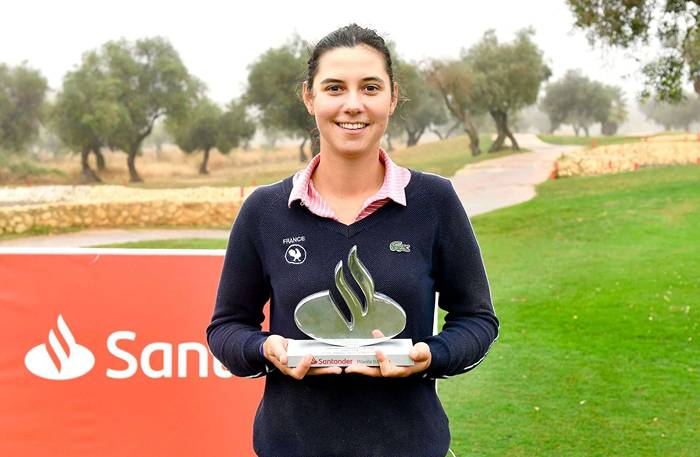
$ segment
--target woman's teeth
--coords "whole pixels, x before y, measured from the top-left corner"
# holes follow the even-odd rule
[[[367,124],[361,123],[338,123],[336,124],[345,129],[349,129],[353,130],[360,129],[366,127]]]

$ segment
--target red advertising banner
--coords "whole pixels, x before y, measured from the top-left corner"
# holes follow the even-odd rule
[[[0,432],[0,456],[179,456],[212,455],[238,457],[252,455],[252,422],[265,382],[261,379],[241,379],[232,376],[208,351],[205,330],[210,320],[223,261],[223,250],[26,249],[0,248]]]

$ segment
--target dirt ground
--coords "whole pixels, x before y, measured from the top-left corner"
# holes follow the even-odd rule
[[[208,165],[209,175],[198,174],[203,155],[202,151],[187,155],[176,146],[166,145],[159,152],[154,148],[145,148],[142,153],[136,160],[137,171],[145,181],[138,186],[147,187],[172,187],[198,185],[251,185],[267,174],[290,174],[304,165],[299,159],[299,149],[294,146],[277,148],[268,150],[258,149],[245,150],[238,148],[225,155],[216,150],[211,150]],[[81,171],[79,154],[72,153],[58,158],[51,158],[49,154],[40,155],[41,160],[31,162],[34,166],[62,171],[64,176],[52,173],[40,174],[33,173],[29,175],[2,173],[0,184],[9,186],[47,184],[80,184]],[[127,185],[129,181],[127,165],[127,154],[120,151],[103,150],[107,168],[97,172],[105,184]],[[90,165],[93,170],[97,170],[95,156],[90,154]]]

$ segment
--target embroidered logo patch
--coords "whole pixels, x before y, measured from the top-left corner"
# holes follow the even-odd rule
[[[285,253],[285,259],[288,263],[293,264],[301,264],[305,261],[306,257],[306,251],[302,245],[296,244],[291,244],[287,249]]]
[[[395,252],[410,252],[410,245],[408,244],[404,244],[403,242],[399,241],[392,241],[389,245],[389,247],[390,251]]]

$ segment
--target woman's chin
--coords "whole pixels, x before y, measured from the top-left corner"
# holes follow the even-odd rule
[[[332,149],[336,151],[340,154],[347,155],[359,155],[367,153],[377,152],[379,146],[373,148],[372,144],[365,141],[343,141],[330,145]]]

